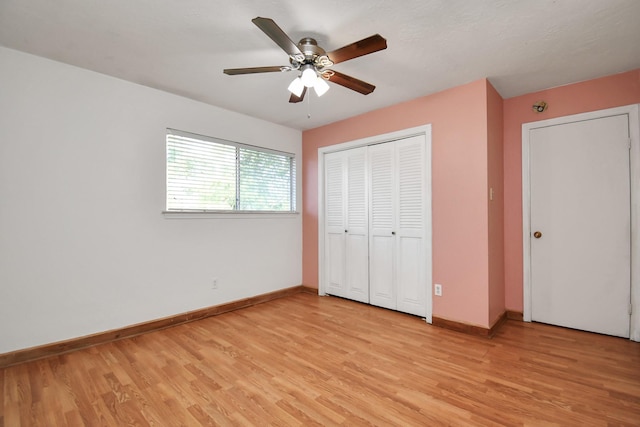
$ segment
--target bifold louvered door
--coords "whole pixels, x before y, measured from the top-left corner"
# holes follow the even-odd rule
[[[424,136],[416,136],[392,142],[369,147],[370,207],[369,251],[370,255],[370,298],[371,304],[421,316],[427,315],[426,296],[428,285],[426,276],[427,251],[425,233],[426,204],[425,149]]]
[[[431,255],[426,246],[427,242],[425,229],[426,207],[425,149],[424,136],[418,136],[396,142],[395,157],[396,175],[398,190],[396,200],[397,209],[396,224],[396,281],[398,310],[404,312],[422,316],[426,316],[426,293],[431,284],[426,279],[426,268],[427,260]]]
[[[368,228],[367,223],[368,218],[366,176],[366,146],[356,149],[326,154],[325,159],[325,187],[326,203],[325,248],[326,292],[332,295],[339,296],[363,302],[369,302]]]
[[[326,293],[421,316],[427,314],[426,299],[430,284],[426,274],[427,264],[430,260],[426,236],[426,221],[428,213],[425,155],[425,136],[421,135],[395,141],[328,154],[324,156],[325,174],[325,201],[324,272]]]

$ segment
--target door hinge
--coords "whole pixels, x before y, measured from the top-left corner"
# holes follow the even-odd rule
[[[632,141],[631,138],[628,138],[628,149],[631,150]]]
[[[629,315],[632,315],[632,304],[630,303],[628,308]]]

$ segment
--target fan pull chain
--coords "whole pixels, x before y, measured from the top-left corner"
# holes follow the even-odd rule
[[[310,103],[311,95],[310,91],[307,92],[309,92],[307,97],[307,118],[309,119],[311,118]]]

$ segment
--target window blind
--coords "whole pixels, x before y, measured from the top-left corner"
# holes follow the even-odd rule
[[[274,150],[168,129],[166,141],[167,153],[166,171],[167,175],[167,211],[233,211],[256,212],[293,212],[296,208],[295,184],[296,180],[295,155]]]

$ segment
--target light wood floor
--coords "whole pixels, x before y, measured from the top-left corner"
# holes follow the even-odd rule
[[[301,294],[146,335],[0,370],[0,426],[85,426],[314,425],[375,425],[379,426],[496,425],[640,425],[640,343],[538,324],[508,321],[493,339],[475,337],[427,325],[419,318],[331,297]]]

